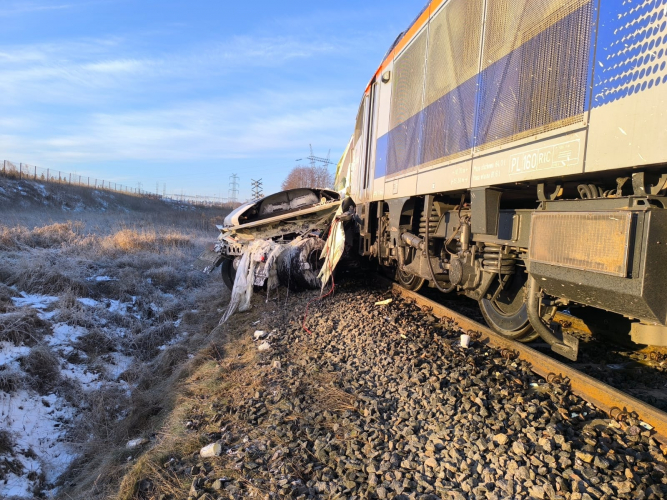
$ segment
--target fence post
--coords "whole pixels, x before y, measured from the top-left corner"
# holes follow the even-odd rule
[[[3,160],[3,175],[6,175],[6,166],[7,160]]]
[[[36,171],[37,167],[35,165],[34,168],[34,179],[35,181],[37,177],[36,176],[37,172]]]
[[[19,166],[19,180],[23,179],[22,178],[22,165],[24,164],[20,163]]]

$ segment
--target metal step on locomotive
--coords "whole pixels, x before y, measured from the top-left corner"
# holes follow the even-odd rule
[[[667,346],[667,294],[665,290],[667,251],[667,0],[432,0],[392,45],[364,91],[353,134],[337,170],[336,189],[354,200],[359,227],[358,254],[394,271],[396,280],[411,291],[426,285],[447,293],[461,293],[478,301],[487,324],[504,337],[526,342],[541,336],[557,353],[575,360],[578,348],[577,338],[561,334],[551,321],[556,311],[577,304],[612,312],[629,318],[632,338],[636,343]]]

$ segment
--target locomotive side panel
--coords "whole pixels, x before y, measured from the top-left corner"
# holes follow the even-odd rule
[[[378,107],[377,110],[375,135],[378,139],[375,143],[375,152],[372,176],[373,187],[372,200],[382,200],[385,195],[385,181],[387,162],[387,148],[386,135],[389,129],[390,113],[390,108],[392,89],[393,62],[392,62],[382,69],[382,74],[378,75],[377,92]]]
[[[586,108],[588,83],[592,61],[594,4],[590,1],[526,1],[487,2],[478,109],[476,124],[475,158],[473,162],[471,186],[475,187],[574,174],[583,172],[586,132]]]
[[[484,0],[472,0],[467,2],[451,1],[433,11],[429,24],[428,54],[425,81],[425,91],[419,174],[417,184],[417,193],[466,189],[470,187],[471,161],[474,142],[475,114],[477,102],[477,81],[479,69],[484,13]]]
[[[658,164],[667,162],[667,109],[667,4],[659,0],[640,2],[604,2],[600,12],[599,30],[590,121],[590,131],[586,167],[586,172],[597,172],[624,167]]]
[[[516,1],[450,0],[437,7],[431,6],[429,20],[394,58],[389,128],[378,132],[375,144],[379,159],[376,177],[386,176],[385,197],[401,197],[578,173],[583,171],[586,138],[581,136],[586,127],[595,30],[596,3],[591,0],[526,0]],[[542,159],[532,168],[519,168],[511,163],[534,153]],[[536,143],[566,133],[573,134],[558,142],[561,146],[554,150],[554,142]],[[553,161],[548,160],[553,151],[561,155]]]

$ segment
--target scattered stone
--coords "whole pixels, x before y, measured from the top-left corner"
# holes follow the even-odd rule
[[[499,433],[494,436],[493,440],[500,445],[506,445],[509,439],[507,435],[502,433]]]
[[[149,442],[149,440],[145,438],[137,438],[131,440],[127,442],[126,447],[128,449],[134,449],[143,446]]]
[[[374,305],[387,297],[365,291],[363,296],[348,292],[341,286],[330,298],[310,303],[307,321],[311,334],[302,329],[303,316],[284,317],[277,314],[264,324],[282,334],[255,345],[270,352],[242,367],[252,373],[237,395],[224,395],[224,402],[210,402],[215,418],[195,412],[188,416],[192,431],[221,448],[207,457],[204,453],[165,464],[167,468],[184,481],[203,479],[204,483],[193,482],[192,498],[212,493],[212,498],[249,498],[261,491],[269,498],[485,499],[524,498],[559,500],[598,500],[616,498],[644,498],[664,496],[659,444],[643,434],[631,435],[616,424],[599,422],[600,413],[559,384],[544,384],[522,360],[505,360],[499,352],[478,341],[463,349],[459,342],[461,331],[447,322],[427,317],[415,305],[396,297],[380,309]],[[290,309],[303,312],[312,295],[290,295]],[[220,471],[235,471],[237,479],[219,478]],[[197,473],[187,477],[188,466],[198,464]]]
[[[204,447],[200,451],[200,456],[203,458],[208,458],[216,456],[220,456],[222,453],[222,445],[217,442],[216,443],[212,443]]]
[[[254,332],[253,336],[255,341],[260,340],[265,338],[265,337],[269,334],[265,331],[258,330]]]

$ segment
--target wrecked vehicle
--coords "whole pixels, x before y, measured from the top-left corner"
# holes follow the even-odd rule
[[[224,284],[232,291],[239,268],[243,270],[244,278],[249,275],[253,282],[246,284],[237,284],[237,288],[259,286],[266,286],[270,290],[282,284],[292,289],[319,288],[322,283],[318,277],[323,262],[322,255],[327,231],[341,203],[340,196],[335,190],[298,188],[276,193],[255,201],[245,203],[234,210],[226,217],[222,226],[217,226],[220,231],[217,241],[209,246],[199,257],[195,265],[209,274],[219,267]]]

